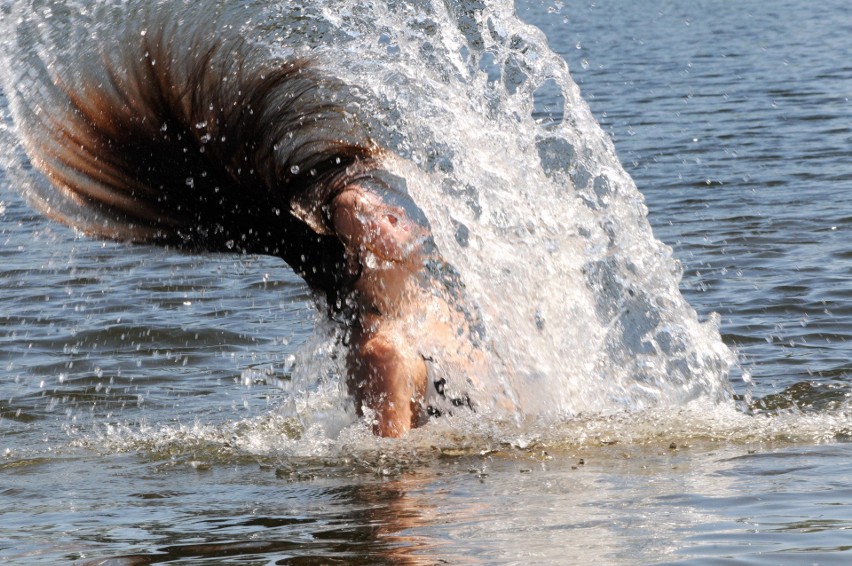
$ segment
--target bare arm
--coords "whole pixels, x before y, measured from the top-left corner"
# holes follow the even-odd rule
[[[349,268],[359,276],[355,284],[359,302],[359,312],[351,337],[349,362],[350,370],[349,388],[354,394],[358,405],[364,404],[375,413],[374,432],[383,436],[401,436],[418,423],[427,384],[426,367],[422,357],[407,339],[403,325],[413,321],[401,319],[417,299],[417,278],[422,269],[422,241],[428,235],[422,227],[410,221],[404,211],[387,205],[375,194],[357,185],[351,185],[336,197],[333,204],[332,219],[335,231],[343,243]]]

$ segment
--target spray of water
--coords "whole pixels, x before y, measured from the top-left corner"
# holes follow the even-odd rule
[[[594,120],[570,77],[566,63],[549,49],[541,32],[515,18],[512,2],[426,2],[348,3],[316,11],[314,29],[330,29],[336,43],[318,54],[335,73],[360,89],[359,106],[367,112],[377,137],[421,171],[409,188],[430,219],[442,252],[460,270],[467,289],[482,314],[491,347],[493,374],[489,382],[509,391],[523,415],[563,415],[679,404],[701,397],[717,401],[726,397],[731,355],[720,339],[715,319],[701,324],[678,290],[680,269],[669,248],[652,237],[642,196],[619,163],[611,143]],[[270,18],[283,17],[284,6],[274,6]]]
[[[345,106],[363,119],[372,137],[399,156],[396,166],[408,181],[408,190],[430,221],[439,249],[458,271],[470,301],[481,316],[491,371],[475,395],[483,414],[494,408],[494,421],[515,423],[619,412],[662,411],[692,403],[731,406],[727,375],[735,359],[720,338],[715,318],[702,323],[678,291],[681,271],[669,248],[653,237],[641,194],[620,164],[613,147],[583,101],[564,61],[550,50],[542,33],[517,18],[510,0],[335,1],[294,6],[292,2],[267,0],[241,3],[231,9],[245,11],[240,34],[286,57],[308,57],[352,87]],[[132,17],[135,2],[44,2],[13,2],[3,7],[3,83],[12,105],[40,82],[26,62],[37,61],[47,69],[61,56],[69,38],[103,31],[99,10],[120,10]],[[296,418],[303,434],[319,425],[325,437],[338,435],[355,419],[337,379],[341,356],[336,354],[334,331],[320,326],[317,337],[301,355],[280,419]],[[43,182],[26,174],[15,179],[22,188]],[[258,436],[234,434],[253,447]],[[26,169],[19,154],[9,171]],[[21,28],[36,32],[22,40]]]

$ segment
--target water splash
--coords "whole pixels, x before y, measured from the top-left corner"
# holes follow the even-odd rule
[[[550,50],[542,33],[514,16],[512,2],[458,2],[371,3],[345,2],[333,15],[321,10],[317,15],[317,29],[328,28],[347,37],[330,53],[320,55],[335,72],[367,93],[359,103],[373,119],[376,136],[425,172],[410,188],[429,218],[443,253],[460,269],[467,288],[481,309],[493,349],[493,383],[508,383],[524,415],[581,413],[676,404],[701,397],[719,400],[728,396],[727,374],[734,358],[720,340],[715,317],[702,324],[679,292],[680,267],[668,247],[653,238],[642,196],[619,162],[612,144],[593,118],[563,60]]]
[[[429,218],[439,247],[460,275],[482,317],[492,370],[476,402],[484,413],[494,407],[498,423],[505,416],[497,399],[511,399],[517,423],[524,418],[570,418],[576,415],[672,408],[696,400],[718,403],[731,397],[727,377],[734,358],[720,338],[715,317],[703,323],[679,293],[680,268],[669,248],[653,237],[642,196],[619,162],[611,142],[597,124],[571,78],[566,63],[549,49],[542,33],[516,18],[512,2],[465,0],[397,2],[345,1],[294,8],[289,2],[258,1],[239,4],[248,15],[241,34],[287,56],[309,56],[352,87],[345,108],[364,119],[373,137],[402,157],[397,165],[408,179],[410,192]],[[32,60],[47,67],[62,54],[67,39],[99,29],[98,9],[132,9],[133,2],[47,2],[4,4],[3,82],[9,96],[26,96],[26,71],[16,66]],[[341,434],[354,420],[336,376],[341,374],[333,336],[321,335],[301,356],[280,418],[296,417],[304,431],[319,425],[325,438]],[[20,42],[18,23],[40,31],[34,44]],[[14,177],[21,183],[40,183],[26,174]],[[18,170],[26,168],[18,152]]]
[[[730,404],[721,405],[706,399],[691,401],[678,408],[654,408],[638,414],[626,410],[570,419],[547,417],[530,419],[521,426],[497,420],[485,420],[469,413],[432,421],[424,427],[411,431],[404,442],[375,437],[363,421],[346,427],[332,436],[320,420],[307,427],[299,419],[274,413],[219,425],[200,423],[160,426],[135,426],[102,424],[83,434],[71,432],[71,447],[110,453],[121,452],[142,452],[154,458],[197,467],[252,461],[295,472],[318,468],[315,473],[323,475],[362,473],[397,475],[433,461],[436,457],[447,458],[492,456],[537,459],[550,454],[621,452],[635,450],[638,456],[645,457],[659,450],[713,450],[723,443],[742,445],[777,445],[825,443],[848,441],[852,432],[852,414],[848,401],[839,411],[806,413],[787,411],[755,415],[745,413]]]

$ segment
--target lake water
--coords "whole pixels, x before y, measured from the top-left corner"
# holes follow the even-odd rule
[[[178,255],[163,250],[91,241],[30,211],[14,190],[16,175],[0,176],[0,560],[11,563],[358,564],[512,563],[845,564],[852,558],[852,346],[851,207],[844,197],[852,192],[852,14],[844,1],[722,2],[530,2],[517,2],[517,15],[543,31],[551,48],[565,59],[584,99],[614,143],[621,162],[644,194],[655,236],[672,247],[683,267],[682,292],[702,321],[719,312],[721,337],[740,360],[729,372],[730,398],[596,412],[502,420],[460,416],[436,421],[400,440],[374,439],[336,399],[337,380],[318,376],[306,390],[294,376],[330,352],[313,328],[321,320],[304,285],[276,258]],[[564,99],[543,93],[533,117],[543,123],[561,120]],[[5,136],[6,164],[15,150]],[[552,348],[569,363],[572,353]]]

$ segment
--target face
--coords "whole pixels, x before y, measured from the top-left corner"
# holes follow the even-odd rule
[[[360,310],[350,345],[350,387],[359,405],[363,404],[375,414],[375,432],[387,436],[399,436],[424,419],[428,392],[435,389],[433,382],[470,385],[484,372],[484,358],[472,339],[470,324],[461,307],[437,272],[428,267],[443,263],[433,247],[428,229],[410,219],[403,207],[387,204],[376,194],[356,184],[348,187],[337,196],[333,204],[332,217],[334,229],[344,245],[349,269],[358,277],[355,286]]]
[[[398,312],[406,296],[416,292],[417,280],[422,268],[430,237],[427,229],[411,220],[403,208],[387,204],[377,195],[356,184],[348,187],[334,199],[332,214],[332,221],[336,233],[344,245],[348,269],[358,277],[355,287],[364,306],[391,317]]]

